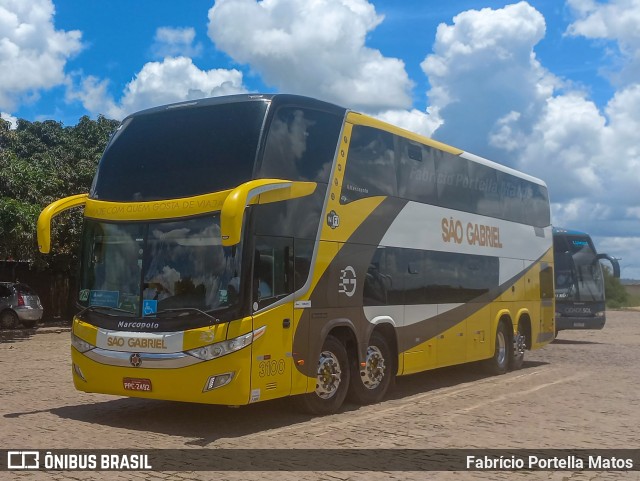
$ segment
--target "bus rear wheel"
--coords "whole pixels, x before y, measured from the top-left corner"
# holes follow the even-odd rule
[[[491,374],[499,375],[507,372],[509,365],[509,353],[511,336],[509,336],[508,330],[504,321],[501,321],[498,325],[496,332],[494,355],[485,361],[485,369]]]
[[[517,331],[514,336],[513,343],[513,357],[511,361],[511,369],[516,370],[521,369],[523,365],[526,347],[526,334],[523,332]]]
[[[382,400],[390,387],[395,383],[395,363],[393,357],[393,353],[386,338],[378,332],[374,332],[371,337],[367,351],[364,366],[360,366],[356,355],[351,363],[351,381],[349,387],[349,399],[359,404],[370,404],[378,402]]]
[[[296,401],[302,410],[309,413],[318,415],[331,414],[337,412],[347,395],[350,378],[350,373],[346,348],[335,336],[328,335],[323,345],[318,362],[315,391],[301,396],[297,396]]]

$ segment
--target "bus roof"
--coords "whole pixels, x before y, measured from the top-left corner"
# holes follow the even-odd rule
[[[571,229],[567,229],[559,227],[553,227],[553,234],[556,235],[563,234],[567,235],[582,236],[591,237],[588,233],[581,231]]]
[[[344,115],[346,109],[337,105],[312,98],[304,96],[288,94],[241,94],[197,99],[158,106],[143,110],[131,114],[126,118],[156,113],[172,109],[187,108],[195,108],[234,103],[258,101],[284,103],[293,103],[305,107],[316,108]]]
[[[320,109],[342,115],[351,114],[351,118],[362,124],[379,127],[425,144],[435,148],[453,153],[473,162],[479,163],[489,167],[546,187],[546,183],[540,179],[474,154],[410,131],[368,115],[341,107],[335,104],[319,100],[311,97],[289,94],[266,94],[256,93],[254,94],[241,94],[197,99],[164,105],[147,109],[130,114],[127,118],[156,113],[172,109],[195,108],[239,102],[248,102],[255,101],[272,102],[280,104],[293,103],[305,107]]]

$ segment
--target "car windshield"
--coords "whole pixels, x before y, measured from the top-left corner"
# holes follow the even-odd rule
[[[117,309],[118,315],[147,316],[171,309],[195,309],[206,312],[230,307],[236,304],[240,281],[240,246],[226,247],[221,246],[219,214],[186,220],[151,223],[108,223],[87,219],[84,231],[79,303],[86,307]]]

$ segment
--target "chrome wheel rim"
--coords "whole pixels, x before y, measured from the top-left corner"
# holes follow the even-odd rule
[[[379,348],[375,346],[369,346],[367,352],[365,363],[365,369],[360,371],[362,382],[366,388],[372,390],[378,387],[384,378],[385,371],[386,367],[384,358]]]
[[[323,399],[328,399],[334,396],[338,389],[341,382],[342,373],[340,364],[335,354],[329,351],[323,351],[320,356],[317,373],[316,394]]]
[[[507,356],[506,342],[504,334],[502,331],[498,331],[496,340],[497,346],[497,362],[499,366],[503,366],[506,362]]]
[[[516,357],[517,358],[518,358],[524,355],[525,351],[526,341],[526,339],[524,335],[518,332],[514,338],[514,353]]]

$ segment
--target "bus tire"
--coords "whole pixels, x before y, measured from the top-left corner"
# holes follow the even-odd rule
[[[395,382],[395,364],[392,351],[386,338],[379,331],[374,331],[368,344],[364,369],[360,366],[357,356],[353,356],[351,363],[351,380],[349,386],[348,396],[351,401],[363,405],[376,403],[382,400],[389,389]]]
[[[343,403],[348,391],[350,374],[347,351],[344,345],[334,336],[328,335],[324,342],[318,362],[315,391],[304,395],[296,396],[296,401],[299,408],[308,413],[318,415],[331,414],[337,412]]]
[[[527,339],[526,338],[526,333],[518,330],[514,336],[513,343],[511,364],[510,368],[513,370],[518,370],[522,368],[524,361],[525,352]]]
[[[504,321],[500,321],[496,331],[494,355],[485,361],[485,368],[488,373],[496,375],[500,375],[507,372],[509,365],[509,350],[511,337]]]

